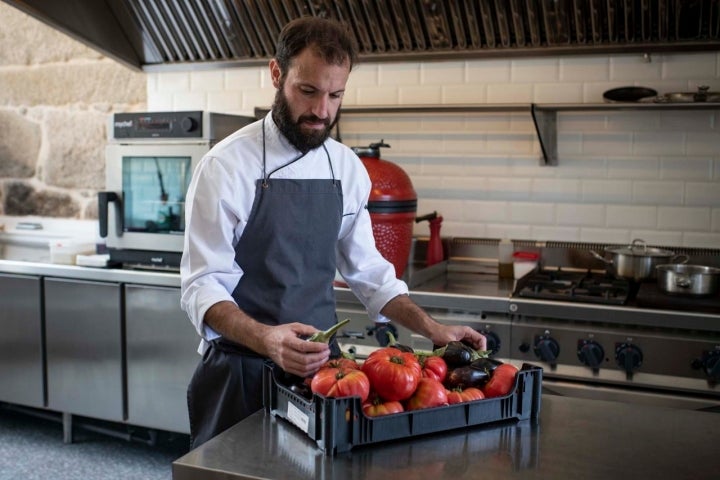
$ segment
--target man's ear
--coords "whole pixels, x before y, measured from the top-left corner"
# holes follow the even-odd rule
[[[277,89],[281,88],[280,87],[281,70],[279,64],[275,58],[270,60],[269,64],[271,79],[273,86]]]

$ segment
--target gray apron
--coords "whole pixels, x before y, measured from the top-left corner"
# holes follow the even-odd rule
[[[244,273],[232,294],[239,307],[260,322],[271,326],[299,321],[324,330],[336,322],[335,299],[333,285],[336,269],[335,252],[342,216],[342,188],[339,180],[335,180],[329,155],[324,145],[333,179],[270,179],[273,173],[301,159],[302,155],[266,175],[265,170],[265,136],[263,119],[263,178],[257,181],[255,196],[248,222],[235,249],[235,260]],[[192,448],[196,447],[263,407],[262,400],[262,370],[265,359],[242,345],[221,338],[211,342],[196,370],[188,388],[188,399]]]

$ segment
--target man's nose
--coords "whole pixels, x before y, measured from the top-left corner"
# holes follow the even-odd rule
[[[328,117],[329,101],[329,95],[321,95],[316,98],[314,103],[312,107],[312,113],[317,117],[321,119],[325,119]]]

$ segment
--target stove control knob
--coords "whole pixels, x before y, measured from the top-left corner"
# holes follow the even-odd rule
[[[487,345],[487,350],[489,350],[491,355],[497,354],[500,348],[501,342],[500,338],[495,332],[483,329],[479,332],[485,336]]]
[[[560,351],[560,345],[555,339],[548,334],[537,336],[534,343],[534,352],[540,360],[549,363],[552,367],[557,363],[556,361]]]
[[[194,118],[190,117],[185,117],[181,119],[180,123],[180,127],[183,132],[188,133],[193,132],[197,127],[197,122]]]
[[[715,348],[714,350],[706,351],[704,352],[700,361],[704,371],[708,378],[712,382],[720,382],[720,348]]]
[[[578,346],[577,355],[580,362],[589,367],[595,369],[599,368],[603,361],[605,356],[604,350],[601,344],[594,340],[580,339],[578,342]]]
[[[615,357],[617,365],[624,370],[628,374],[632,374],[633,371],[641,366],[643,361],[643,355],[642,351],[638,346],[631,343],[617,343],[615,350]]]

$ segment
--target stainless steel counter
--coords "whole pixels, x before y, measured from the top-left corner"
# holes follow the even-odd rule
[[[633,306],[601,305],[518,298],[510,298],[515,284],[512,280],[498,279],[496,275],[449,272],[439,268],[421,281],[411,283],[411,297],[424,308],[436,308],[457,311],[481,311],[522,315],[544,316],[572,320],[599,321],[609,323],[660,326],[669,328],[694,329],[720,332],[720,313],[701,313],[643,308]],[[84,267],[68,265],[0,259],[0,273],[48,276],[75,279],[141,284],[157,286],[180,287],[180,277],[177,272],[158,270],[138,270]],[[348,288],[338,287],[336,291],[337,301],[358,304],[358,300]]]
[[[277,419],[261,410],[173,463],[173,480],[254,479],[403,479],[426,478],[459,480],[463,478],[524,479],[587,479],[632,478],[715,479],[720,469],[720,458],[717,454],[716,439],[720,426],[720,414],[680,410],[545,395],[542,399],[541,413],[537,423],[528,421],[497,424],[360,447],[336,457],[325,456],[303,432],[281,419]]]
[[[70,265],[8,260],[0,260],[0,273],[57,277],[80,280],[101,281],[150,285],[156,286],[175,287],[180,287],[180,277],[178,273],[169,271],[135,270],[85,267]]]

